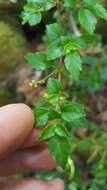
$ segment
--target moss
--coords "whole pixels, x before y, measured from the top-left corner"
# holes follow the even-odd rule
[[[0,21],[0,74],[1,74],[12,69],[18,63],[22,60],[27,48],[27,43],[24,37],[21,32],[17,31],[17,29],[13,28],[9,23],[2,21]]]

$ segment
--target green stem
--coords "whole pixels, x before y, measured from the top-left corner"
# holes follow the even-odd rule
[[[57,69],[56,69],[52,72],[42,79],[41,78],[40,83],[44,82],[43,83],[47,80],[47,79],[53,75],[58,73],[59,71],[58,67]]]
[[[31,87],[35,87],[35,89],[38,85],[39,84],[44,84],[47,79],[53,75],[58,73],[59,72],[59,68],[56,69],[52,72],[42,79],[38,81],[34,80],[31,81],[30,84]]]

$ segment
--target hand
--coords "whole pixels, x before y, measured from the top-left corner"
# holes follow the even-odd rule
[[[11,104],[13,105],[8,105],[0,108],[0,176],[7,176],[20,172],[22,172],[40,170],[50,170],[54,168],[55,168],[56,164],[52,159],[48,150],[46,144],[39,144],[36,138],[39,132],[40,131],[36,129],[33,129],[33,115],[31,109],[27,106],[23,104]],[[63,184],[61,180],[58,179],[50,181],[43,181],[31,179],[24,180],[18,181],[0,182],[0,190],[36,190],[34,189],[41,190],[64,190]]]

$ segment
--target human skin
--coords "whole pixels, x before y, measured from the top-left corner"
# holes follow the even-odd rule
[[[36,129],[33,128],[33,124],[34,120],[32,112],[30,108],[24,104],[11,104],[6,106],[0,107],[0,176],[10,176],[10,175],[22,172],[30,171],[43,170],[50,170],[55,168],[56,167],[56,163],[52,159],[47,147],[46,143],[42,144],[38,142],[37,137],[40,131]],[[44,181],[32,179],[29,178],[29,179],[13,181],[4,182],[0,182],[0,190],[36,190],[34,189],[41,190],[64,190],[64,186],[62,181],[58,179],[57,179],[50,181]]]

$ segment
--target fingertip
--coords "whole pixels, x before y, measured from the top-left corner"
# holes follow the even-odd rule
[[[31,127],[33,125],[34,121],[34,116],[32,111],[30,107],[27,105],[23,103],[13,103],[15,104],[10,104],[0,107],[0,111],[4,112],[2,111],[5,110],[10,111],[8,110],[12,111],[12,110],[17,113],[18,113],[18,112],[23,114],[27,117],[25,118],[29,118],[28,119],[31,123],[32,124]]]
[[[30,127],[31,125],[31,129],[34,123],[34,116],[31,108],[27,105],[23,103],[19,103],[17,104],[11,104],[13,107],[13,105],[19,107],[19,108],[21,111],[22,113],[22,110],[25,115],[26,113],[26,119],[27,117],[30,123],[31,121],[31,123]]]
[[[12,152],[23,144],[25,140],[29,135],[32,130],[33,126],[34,119],[32,111],[27,105],[20,103],[16,104],[11,104],[4,106],[0,108],[0,158],[5,157],[3,156],[7,155]]]

